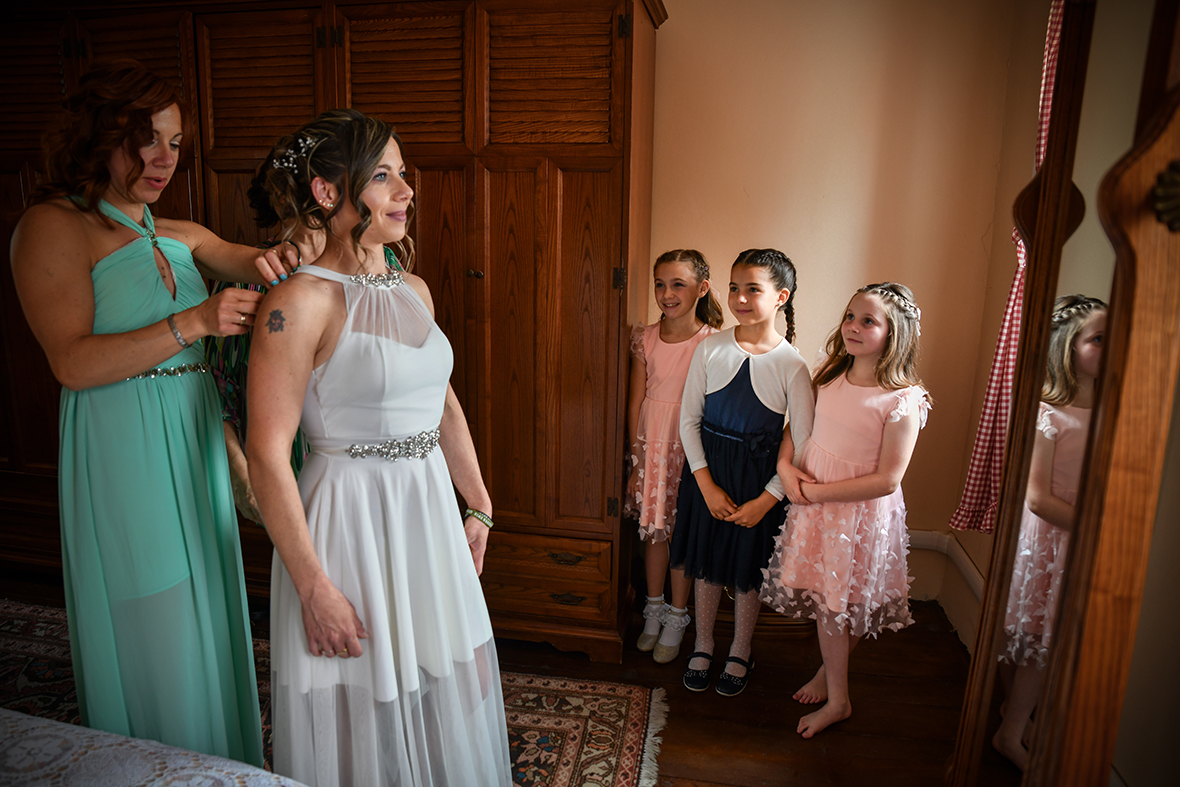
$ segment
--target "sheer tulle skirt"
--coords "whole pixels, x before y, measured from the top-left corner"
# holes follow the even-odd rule
[[[816,619],[830,632],[846,631],[855,636],[874,635],[885,629],[899,630],[913,622],[908,605],[909,579],[907,567],[908,543],[903,496],[900,488],[889,496],[851,503],[822,503],[790,507],[764,578],[760,598],[776,610],[791,617]],[[858,477],[873,471],[872,467],[847,463],[809,442],[804,446],[803,463],[822,484]]]
[[[506,728],[497,662],[490,624],[441,450],[436,449],[425,460],[401,460],[330,458],[313,452],[299,479],[313,542],[327,574],[354,605],[369,634],[361,658],[313,658],[308,651],[299,598],[276,556],[272,598],[273,654],[272,689],[275,700],[274,770],[316,787],[384,785],[510,785]]]
[[[625,512],[638,518],[640,539],[658,542],[668,540],[674,528],[681,474],[686,460],[679,433],[680,403],[645,399],[641,407],[639,418],[638,453],[631,456],[633,466],[638,465],[638,475],[629,485],[626,498]]]
[[[1000,658],[1018,665],[1034,664],[1044,668],[1055,627],[1055,619],[1068,549],[1069,533],[1034,515],[1026,506],[1023,513],[1005,617],[1005,649]],[[1076,493],[1053,490],[1056,496],[1073,503]]]

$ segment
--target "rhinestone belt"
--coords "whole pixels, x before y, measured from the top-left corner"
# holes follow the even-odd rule
[[[438,444],[440,431],[436,429],[425,431],[402,440],[391,440],[371,445],[352,444],[347,450],[348,455],[355,459],[371,457],[378,457],[391,461],[396,461],[403,458],[423,459],[431,453]]]
[[[178,366],[163,368],[155,368],[127,378],[125,380],[146,379],[153,379],[159,377],[177,377],[189,373],[207,373],[212,371],[209,364],[202,362],[194,364],[183,364]]]

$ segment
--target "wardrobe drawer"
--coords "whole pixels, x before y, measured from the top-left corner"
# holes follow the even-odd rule
[[[481,579],[487,604],[494,618],[504,615],[591,622],[609,622],[613,613],[613,589],[611,581],[611,542],[561,538],[494,531],[490,536]]]
[[[591,540],[560,538],[530,534],[523,534],[493,530],[490,534],[484,564],[485,573],[492,571],[499,575],[514,575],[572,580],[581,583],[609,583],[611,575],[612,542]]]
[[[612,589],[608,583],[593,585],[566,583],[540,577],[517,576],[489,574],[486,570],[481,578],[486,602],[495,624],[499,616],[506,615],[516,618],[523,617],[606,623],[612,618]]]

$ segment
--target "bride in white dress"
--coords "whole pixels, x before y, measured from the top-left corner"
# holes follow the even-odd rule
[[[250,359],[248,452],[260,511],[275,547],[271,601],[274,770],[315,787],[394,785],[511,785],[506,728],[494,640],[477,574],[481,569],[489,526],[471,511],[491,517],[491,505],[463,413],[449,384],[453,358],[449,343],[434,321],[431,295],[421,278],[386,266],[383,243],[404,243],[412,190],[406,182],[399,141],[386,124],[352,110],[332,110],[290,137],[268,184],[278,213],[328,231],[324,255],[267,294],[259,313]],[[290,448],[297,426],[305,433],[312,450],[296,484],[290,463]],[[452,484],[471,507],[463,520]]]

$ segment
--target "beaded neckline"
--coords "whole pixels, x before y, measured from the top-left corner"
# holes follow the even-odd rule
[[[355,284],[366,286],[383,287],[392,288],[404,284],[404,278],[401,272],[396,270],[391,270],[382,274],[357,274],[349,276],[349,281]]]

